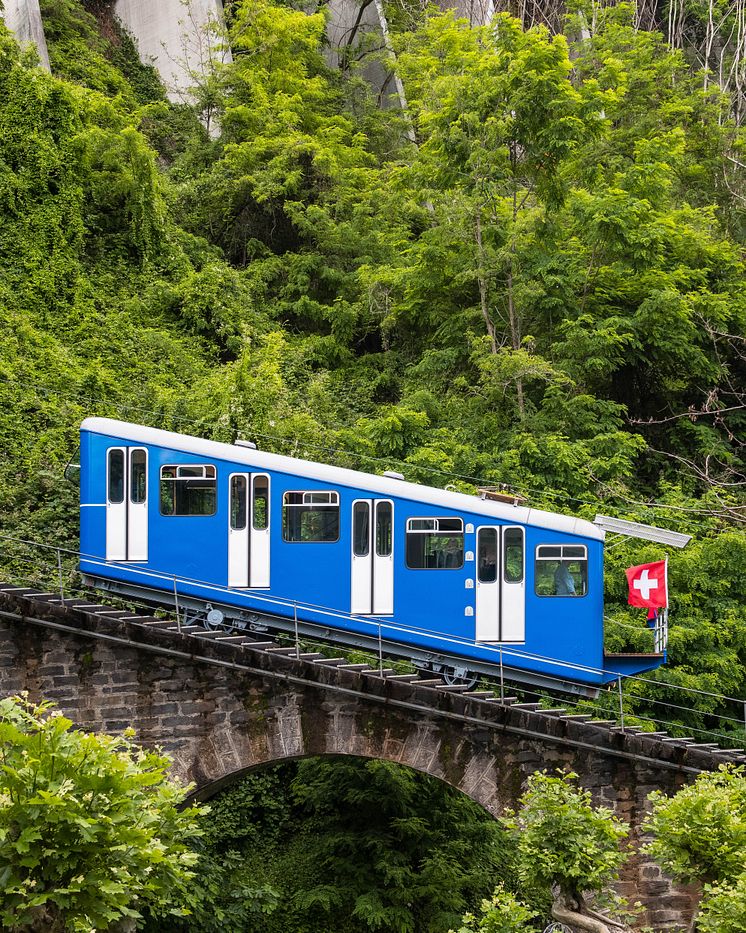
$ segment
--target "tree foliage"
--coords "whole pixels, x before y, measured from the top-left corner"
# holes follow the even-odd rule
[[[18,696],[0,700],[0,914],[3,929],[48,931],[105,929],[118,920],[141,917],[143,909],[175,916],[183,912],[182,903],[193,878],[197,857],[188,844],[199,834],[199,808],[180,809],[186,789],[167,779],[169,759],[159,753],[142,750],[126,735],[118,738],[73,730],[71,721],[60,715],[49,703],[34,704]]]
[[[578,924],[581,929],[606,929],[598,912],[603,907],[621,908],[622,902],[613,891],[613,885],[629,853],[619,847],[630,829],[607,808],[593,806],[590,793],[574,786],[575,774],[552,776],[542,771],[529,776],[527,789],[521,798],[519,811],[509,819],[518,853],[519,873],[526,889],[543,891],[552,896],[552,916],[559,921]],[[588,925],[588,917],[601,919],[602,926]]]

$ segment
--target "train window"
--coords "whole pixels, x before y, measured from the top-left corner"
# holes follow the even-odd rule
[[[503,568],[503,578],[506,583],[522,583],[524,575],[524,537],[522,528],[507,528],[504,533]]]
[[[339,494],[334,491],[315,491],[311,492],[285,492],[283,498],[283,539],[288,542],[316,543],[331,543],[339,540]]]
[[[253,528],[256,530],[266,530],[269,525],[269,477],[262,475],[258,475],[253,478]]]
[[[586,546],[568,545],[555,546],[541,545],[536,549],[535,572],[535,591],[538,596],[556,596],[579,597],[586,595],[588,588],[588,569],[587,550]]]
[[[392,537],[393,507],[391,502],[382,501],[377,503],[376,508],[376,552],[377,556],[387,557],[392,554]]]
[[[414,518],[408,520],[406,532],[406,564],[409,569],[461,569],[464,561],[464,542],[463,521],[459,518]]]
[[[353,552],[354,556],[367,556],[369,552],[370,526],[370,502],[356,502],[353,507]]]
[[[147,455],[145,449],[135,449],[131,451],[130,460],[130,496],[132,503],[137,504],[145,503],[147,496]]]
[[[166,516],[210,516],[215,514],[217,509],[217,493],[216,468],[211,465],[163,465],[160,472],[160,513]]]
[[[247,481],[245,476],[241,475],[235,475],[231,477],[230,492],[230,525],[232,530],[245,530],[247,522]]]
[[[112,504],[118,504],[124,502],[124,482],[125,478],[124,455],[124,451],[120,449],[110,449],[108,453],[108,501]]]
[[[480,528],[478,532],[477,549],[477,564],[478,582],[483,583],[495,583],[497,579],[497,528]]]

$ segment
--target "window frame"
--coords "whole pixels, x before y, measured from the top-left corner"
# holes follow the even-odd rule
[[[202,464],[180,463],[165,463],[160,466],[158,477],[159,483],[158,488],[159,514],[168,518],[212,518],[218,514],[218,479],[216,465],[207,463]],[[214,507],[212,512],[198,513],[163,512],[163,482],[175,483],[200,479],[213,482],[214,500]],[[202,469],[202,475],[196,474],[179,476],[181,469],[188,470]],[[163,471],[167,469],[176,470],[176,475],[172,477],[163,477]],[[177,501],[174,496],[174,506]],[[208,474],[212,470],[212,477]]]
[[[148,472],[148,452],[147,448],[141,447],[132,447],[128,449],[128,475],[129,497],[129,504],[134,505],[148,506],[149,489]],[[142,465],[142,471],[141,475],[143,480],[144,494],[142,498],[139,498],[139,490],[137,487],[135,470]],[[142,455],[142,462],[135,462],[135,455]]]
[[[556,544],[544,543],[536,545],[534,552],[534,595],[538,598],[563,599],[583,599],[590,593],[590,580],[588,570],[588,546],[583,544]],[[566,594],[542,594],[537,591],[538,576],[536,570],[539,563],[547,563],[551,561],[574,561],[572,560],[585,561],[586,566],[585,581],[586,587],[584,593]],[[542,557],[539,552],[543,548],[559,549],[560,554]],[[564,548],[582,549],[584,553],[582,557],[576,554],[564,555]]]
[[[454,571],[463,570],[465,565],[465,526],[464,519],[459,516],[444,516],[414,516],[407,519],[405,527],[405,565],[407,569],[416,571],[421,570],[429,571],[436,570],[443,570]],[[409,549],[408,544],[410,535],[431,535],[445,537],[452,537],[461,536],[461,561],[458,566],[450,567],[438,567],[412,566],[409,562]],[[460,531],[441,530],[440,521],[460,523]],[[423,522],[433,523],[430,527],[416,528],[411,527],[414,522]]]
[[[110,447],[107,449],[106,468],[106,500],[107,506],[119,506],[127,504],[128,466],[127,449],[122,447]],[[122,488],[121,498],[115,499],[111,497],[112,467],[112,455],[118,454],[122,462],[121,482]]]
[[[516,525],[511,525],[507,526],[502,526],[502,540],[501,569],[502,583],[506,585],[525,585],[526,575],[526,537],[525,530],[522,526]],[[508,537],[511,532],[517,532],[520,536],[521,560],[521,575],[519,579],[510,579],[508,575],[508,553],[510,548],[516,546],[508,544]]]
[[[270,532],[271,479],[270,474],[266,473],[251,473],[250,505],[251,513],[250,532]],[[262,526],[257,525],[256,519],[257,509],[257,500],[264,502],[264,514],[265,522]],[[257,496],[257,481],[261,481],[260,494]]]
[[[335,544],[341,540],[341,504],[340,495],[337,490],[304,490],[292,489],[283,491],[281,507],[281,531],[283,543],[294,544]],[[336,538],[304,540],[287,538],[286,533],[286,509],[299,508],[305,509],[312,513],[314,506],[331,507],[336,508],[337,519]],[[288,504],[286,497],[290,495],[302,495],[302,501]],[[311,497],[328,496],[326,502],[325,500]]]

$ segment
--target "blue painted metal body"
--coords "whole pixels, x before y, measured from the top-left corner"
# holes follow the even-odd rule
[[[291,617],[295,610],[302,619],[346,631],[370,635],[377,622],[350,615],[351,581],[350,567],[353,500],[380,495],[366,487],[365,474],[357,473],[358,485],[316,480],[303,474],[303,461],[296,461],[297,472],[257,468],[270,476],[271,586],[263,590],[228,589],[229,475],[248,470],[246,458],[251,452],[242,449],[240,461],[191,453],[180,448],[118,438],[82,429],[81,442],[81,571],[92,576],[173,592],[174,576],[179,594]],[[663,663],[662,657],[614,657],[607,669],[603,648],[603,541],[525,523],[525,643],[505,645],[501,650],[506,664],[597,687],[624,675],[651,669]],[[466,560],[460,569],[412,570],[405,563],[406,519],[425,516],[458,517],[475,529],[465,535],[465,552],[476,553],[475,530],[483,525],[519,524],[484,516],[475,497],[473,511],[436,507],[408,496],[386,495],[394,504],[394,614],[381,620],[384,639],[463,657],[467,667],[469,659],[498,663],[498,647],[475,643],[475,614],[465,614],[475,603],[475,589],[466,582],[475,578],[475,560]],[[148,448],[148,561],[128,563],[106,561],[106,455],[111,446]],[[283,493],[287,491],[337,490],[340,498],[340,536],[332,543],[290,543],[283,540],[281,525]],[[158,500],[160,469],[163,464],[200,464],[213,463],[217,472],[217,512],[211,516],[162,516]],[[588,552],[588,588],[584,597],[541,597],[534,592],[535,547],[550,544],[584,544]]]

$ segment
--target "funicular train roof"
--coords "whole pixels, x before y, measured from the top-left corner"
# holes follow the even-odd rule
[[[606,533],[600,526],[580,518],[492,500],[388,477],[263,451],[107,418],[91,417],[82,421],[81,430],[125,440],[171,449],[293,475],[300,475],[314,480],[358,489],[363,488],[378,495],[416,500],[430,505],[487,516],[501,521],[532,526],[603,541]]]

